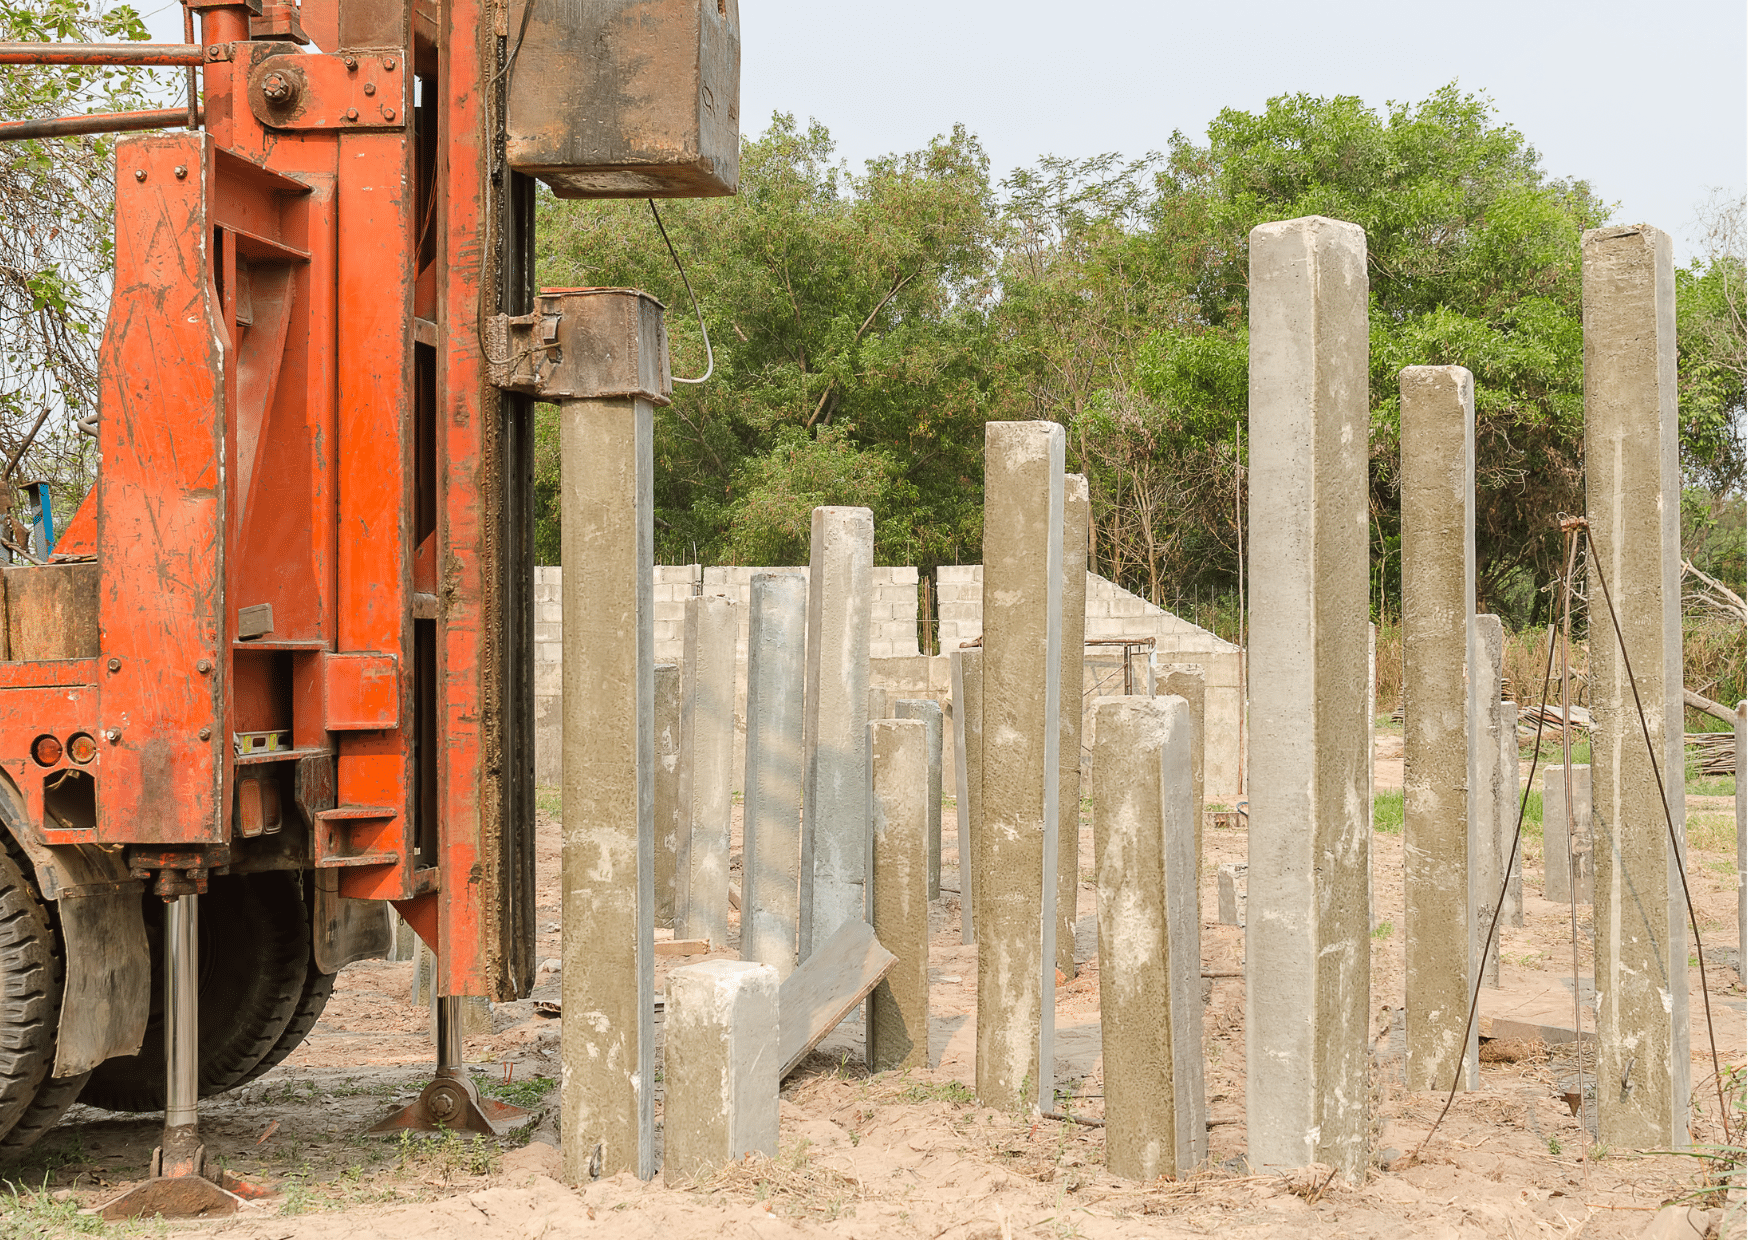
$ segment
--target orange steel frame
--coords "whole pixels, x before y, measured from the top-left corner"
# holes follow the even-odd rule
[[[0,664],[0,756],[45,844],[125,846],[135,873],[198,882],[216,867],[309,866],[347,898],[390,900],[438,955],[438,993],[516,998],[532,983],[529,528],[530,404],[490,387],[482,350],[482,317],[527,308],[532,185],[502,164],[504,10],[472,0],[305,0],[300,18],[316,48],[249,34],[264,21],[249,5],[192,0],[202,25],[205,130],[124,137],[117,142],[115,292],[102,347],[98,483],[65,531],[55,560],[96,559],[99,583],[97,658]],[[44,790],[73,760],[42,767],[31,754],[36,736],[94,736],[95,825],[70,827],[44,815]],[[307,811],[309,831],[246,839],[235,809],[240,782],[255,780]],[[307,70],[307,124],[263,124],[260,74],[293,63]],[[289,732],[290,751],[238,755],[234,733]],[[272,630],[253,638],[239,628],[240,610],[269,605]],[[349,124],[334,102],[361,102],[361,78],[374,111]]]

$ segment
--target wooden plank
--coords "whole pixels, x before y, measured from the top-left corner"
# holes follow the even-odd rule
[[[781,985],[779,994],[781,1079],[787,1076],[874,988],[896,963],[896,957],[879,943],[867,922],[853,921],[843,925]]]
[[[660,957],[676,957],[707,954],[713,949],[708,939],[687,939],[685,940],[663,940],[655,942],[655,956]]]

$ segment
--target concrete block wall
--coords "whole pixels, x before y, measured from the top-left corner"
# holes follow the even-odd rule
[[[870,685],[886,689],[890,698],[930,698],[941,703],[951,737],[952,712],[948,652],[982,636],[982,566],[960,564],[936,569],[940,656],[923,656],[918,646],[918,572],[914,566],[875,567]],[[1086,639],[1155,637],[1155,663],[1201,663],[1207,676],[1206,796],[1229,800],[1238,794],[1241,649],[1098,576],[1088,573]],[[655,661],[679,664],[683,649],[683,600],[696,592],[729,596],[739,605],[736,675],[737,710],[733,786],[739,792],[744,778],[746,655],[751,576],[757,572],[807,572],[806,565],[780,568],[681,565],[654,567]],[[560,661],[562,568],[552,566],[535,568],[536,782],[543,786],[558,786],[561,770]],[[1092,745],[1090,706],[1096,696],[1123,692],[1122,648],[1094,647],[1088,650],[1082,699],[1089,713],[1083,725],[1083,765]],[[956,786],[950,744],[944,754],[944,788]],[[1142,660],[1136,658],[1134,672],[1138,687],[1146,680]]]

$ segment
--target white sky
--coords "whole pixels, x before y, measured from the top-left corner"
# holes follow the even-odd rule
[[[1748,11],[1742,0],[1689,0],[1668,6],[1545,0],[1475,0],[1459,6],[1368,0],[1177,4],[1148,0],[1109,0],[1084,6],[1028,0],[887,0],[863,7],[829,0],[740,0],[743,39],[742,124],[747,133],[762,132],[775,109],[824,122],[853,166],[887,151],[915,149],[961,120],[982,140],[997,176],[1044,153],[1078,157],[1115,149],[1131,156],[1164,147],[1174,128],[1202,142],[1206,124],[1222,106],[1258,111],[1273,94],[1356,94],[1372,105],[1422,99],[1447,81],[1493,96],[1500,119],[1516,125],[1540,151],[1549,174],[1588,178],[1605,200],[1619,202],[1616,221],[1652,223],[1674,234],[1680,257],[1690,254],[1695,208],[1715,185],[1740,195],[1748,184]],[[180,41],[180,5],[172,3],[149,18],[157,38]]]

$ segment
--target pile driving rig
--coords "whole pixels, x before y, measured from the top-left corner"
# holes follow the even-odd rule
[[[186,0],[186,44],[0,44],[0,64],[169,64],[190,69],[187,108],[0,124],[0,140],[143,129],[117,142],[114,294],[100,354],[99,478],[43,563],[5,567],[0,710],[0,967],[33,980],[0,1000],[0,1148],[18,1150],[52,1126],[72,1101],[167,1115],[154,1178],[111,1212],[207,1213],[235,1203],[204,1171],[195,1102],[265,1073],[306,1037],[344,964],[387,951],[390,903],[436,953],[438,1076],[400,1124],[465,1127],[489,1120],[459,1065],[458,998],[519,999],[533,984],[532,403],[489,342],[532,336],[584,346],[538,312],[532,271],[536,179],[571,198],[731,194],[738,183],[739,22],[736,0]]]

